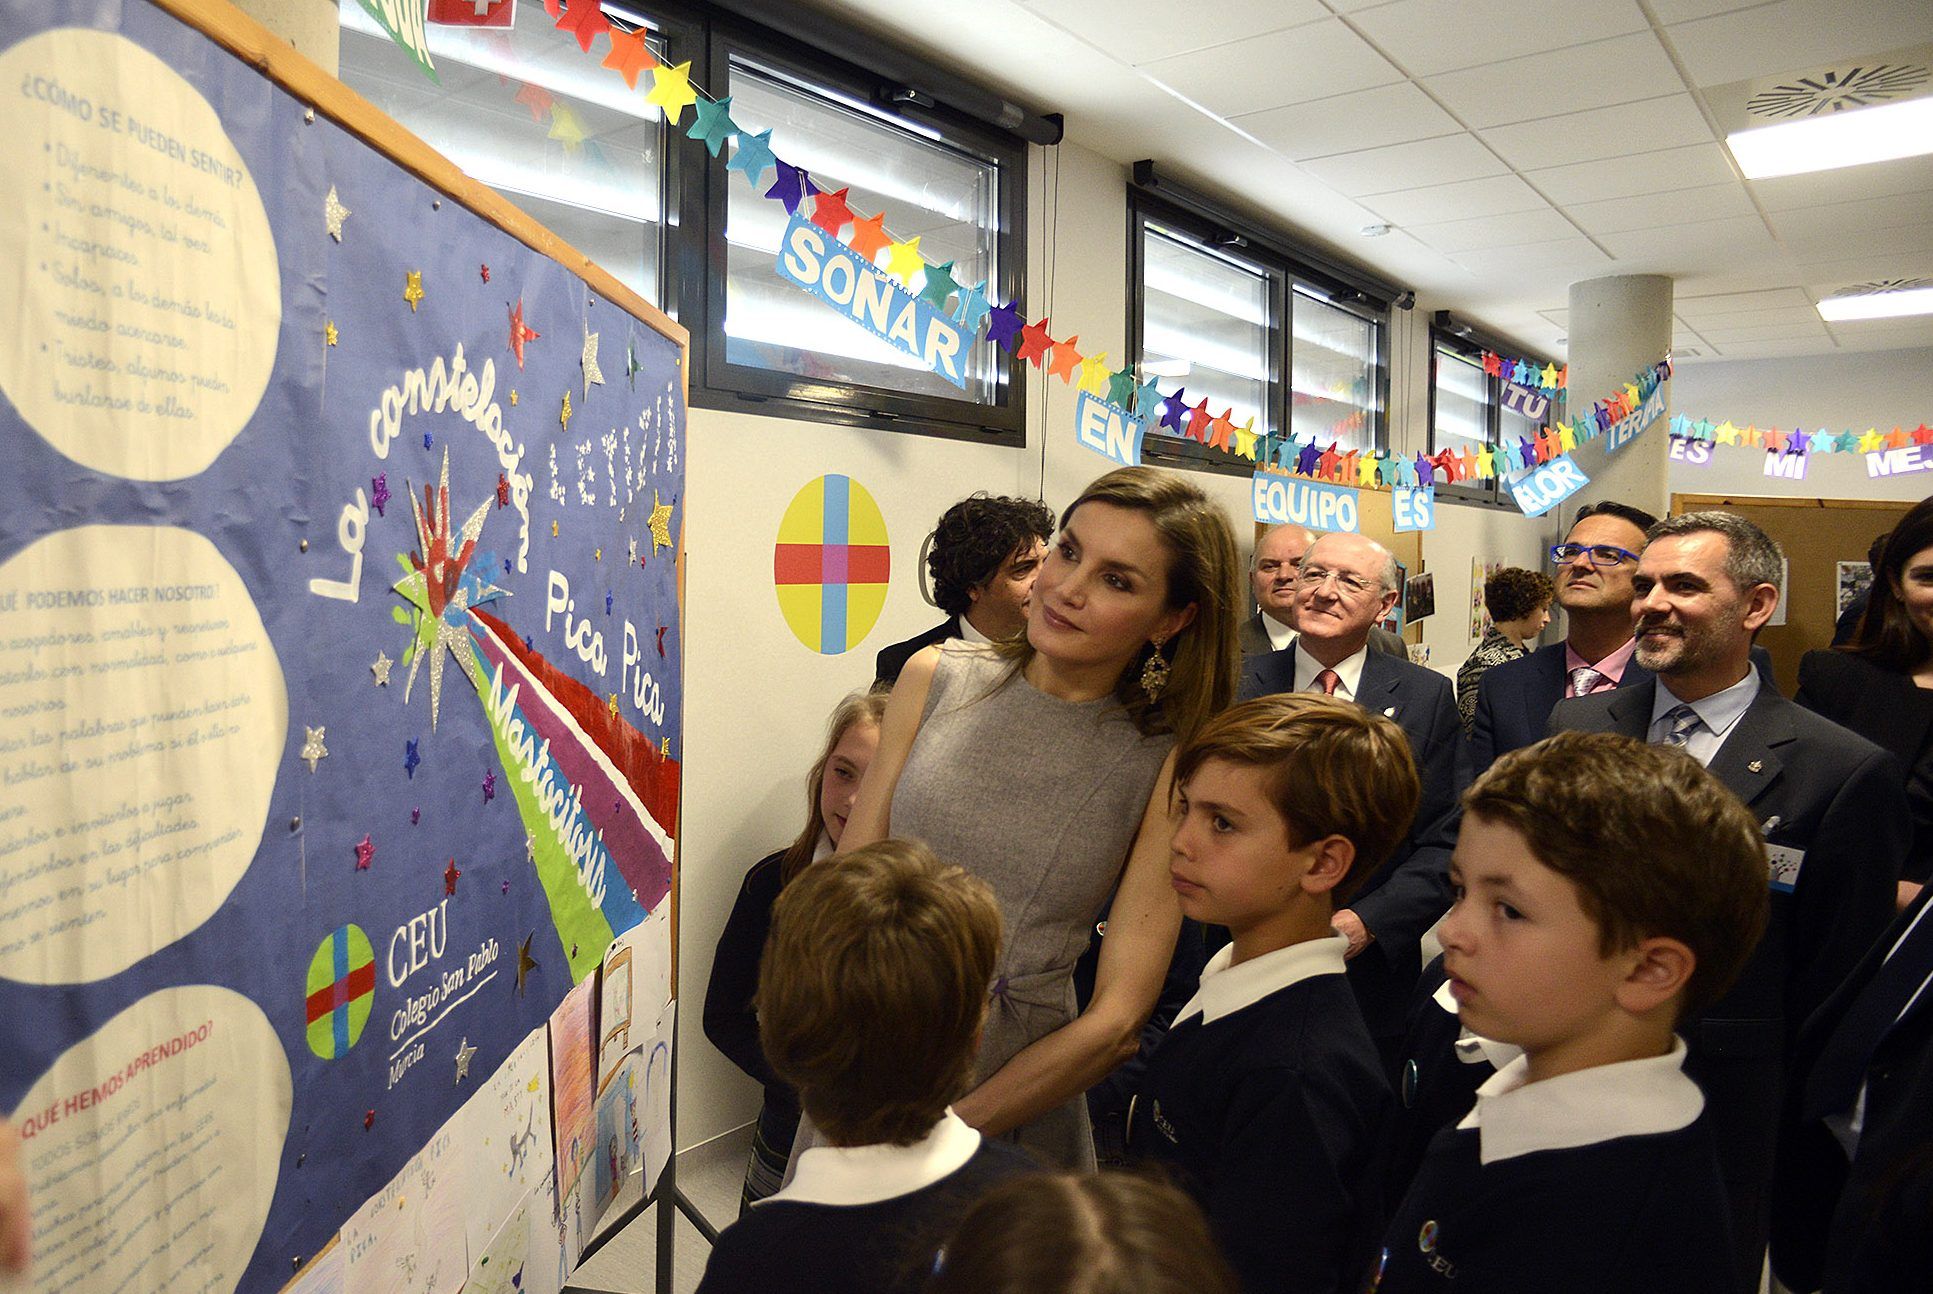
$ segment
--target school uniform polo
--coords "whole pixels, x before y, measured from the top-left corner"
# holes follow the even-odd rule
[[[1347,940],[1338,935],[1297,944],[1231,966],[1233,945],[1222,948],[1204,969],[1200,988],[1149,1060],[1145,1079],[1130,1111],[1129,1157],[1165,1166],[1204,1208],[1217,1239],[1248,1291],[1353,1292],[1373,1247],[1379,1216],[1374,1141],[1393,1104],[1376,1050],[1343,970]]]
[[[1707,1294],[1737,1287],[1729,1213],[1701,1090],[1683,1071],[1686,1044],[1678,1039],[1666,1056],[1600,1066],[1529,1084],[1527,1058],[1513,1060],[1478,1089],[1476,1105],[1462,1121],[1438,1134],[1385,1236],[1381,1259],[1367,1289],[1377,1294],[1563,1291],[1567,1294]]]
[[[993,1186],[1038,1169],[1025,1155],[1004,1144],[987,1141],[949,1110],[924,1140],[909,1146],[815,1147],[802,1152],[790,1184],[757,1204],[719,1235],[698,1288],[701,1294],[914,1294],[928,1282],[941,1246],[970,1207]]]

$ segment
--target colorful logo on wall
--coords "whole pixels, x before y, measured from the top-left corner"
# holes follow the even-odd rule
[[[372,1009],[376,975],[372,948],[364,932],[353,923],[339,927],[321,941],[310,963],[307,976],[306,1039],[311,1050],[322,1059],[336,1059],[346,1054],[358,1041]]]
[[[884,604],[890,571],[890,552],[885,521],[876,501],[865,488],[844,475],[826,475],[808,483],[790,502],[780,522],[774,556],[774,578],[780,608],[790,629],[806,647],[822,654],[839,655],[859,645],[876,623]]]

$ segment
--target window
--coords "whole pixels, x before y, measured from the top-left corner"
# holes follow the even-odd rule
[[[1504,403],[1502,381],[1485,373],[1480,358],[1484,347],[1476,341],[1433,328],[1430,399],[1431,455],[1446,449],[1475,454],[1485,447],[1536,439],[1538,432],[1557,417],[1555,400],[1538,418],[1531,418]],[[1438,495],[1457,499],[1503,503],[1502,473],[1488,480],[1472,480],[1453,485],[1438,483]]]
[[[428,28],[429,42],[441,84],[431,82],[355,0],[340,0],[340,79],[444,154],[469,175],[501,193],[653,304],[660,304],[664,230],[663,125],[659,111],[579,49],[573,37],[540,20],[519,22],[513,29]],[[666,52],[661,42],[652,41],[654,55]]]
[[[1377,306],[1344,302],[1348,292],[1305,279],[1302,268],[1280,249],[1134,188],[1130,193],[1133,239],[1130,245],[1130,346],[1140,381],[1156,380],[1165,394],[1181,388],[1190,407],[1205,397],[1213,415],[1229,410],[1237,427],[1254,418],[1258,461],[1287,433],[1346,450],[1385,447],[1387,376],[1384,342],[1387,313]],[[1233,453],[1174,436],[1171,432],[1144,440],[1145,461],[1245,474],[1257,465]]]
[[[339,0],[342,78],[365,97],[686,325],[692,336],[693,404],[893,428],[1017,445],[1024,442],[1024,391],[1014,359],[979,335],[966,341],[963,390],[777,275],[775,258],[788,213],[763,195],[774,180],[769,169],[757,188],[686,134],[692,113],[670,128],[644,96],[649,74],[635,91],[602,63],[603,45],[586,54],[533,3],[513,29],[429,28],[440,84],[429,81],[353,0]],[[1024,298],[1025,148],[1021,141],[782,35],[704,9],[699,19],[641,13],[628,3],[607,0],[603,9],[617,26],[645,30],[655,58],[692,64],[692,84],[711,97],[731,97],[730,118],[743,129],[772,132],[771,148],[825,191],[843,190],[856,215],[884,214],[888,233],[918,241],[922,260],[950,268],[962,289],[981,283],[992,304]]]

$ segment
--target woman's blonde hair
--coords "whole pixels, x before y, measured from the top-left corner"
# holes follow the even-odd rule
[[[826,830],[821,804],[824,777],[833,752],[851,729],[862,722],[878,727],[882,723],[891,685],[882,683],[867,691],[848,695],[836,707],[829,722],[827,739],[820,755],[809,771],[807,779],[807,821],[801,832],[788,848],[780,864],[781,886],[790,883],[804,867],[813,860],[819,838]]]
[[[1166,604],[1174,610],[1195,604],[1196,617],[1163,646],[1170,663],[1169,681],[1158,699],[1151,700],[1141,686],[1142,671],[1156,648],[1145,643],[1123,670],[1114,693],[1144,734],[1171,732],[1184,742],[1233,700],[1239,667],[1238,626],[1244,571],[1227,517],[1197,486],[1178,474],[1145,467],[1121,467],[1097,479],[1061,514],[1062,530],[1081,505],[1095,501],[1146,514],[1169,547]],[[1035,651],[1024,635],[996,645],[997,651],[1024,667]]]

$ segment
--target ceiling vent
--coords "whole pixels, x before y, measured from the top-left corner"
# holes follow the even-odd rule
[[[1881,104],[1919,96],[1933,80],[1933,69],[1924,63],[1867,63],[1827,69],[1804,76],[1789,78],[1752,94],[1746,105],[1747,115],[1755,120],[1772,121],[1795,120]]]
[[[1847,286],[1828,295],[1835,297],[1856,296],[1925,289],[1933,286],[1933,279],[1923,278],[1881,280]]]

